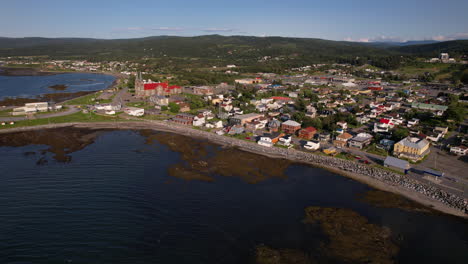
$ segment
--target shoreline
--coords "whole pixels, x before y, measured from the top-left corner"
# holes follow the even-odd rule
[[[66,89],[59,90],[52,88],[53,90],[62,92],[51,93],[47,93],[35,96],[30,98],[26,97],[7,97],[0,99],[0,106],[2,105],[8,107],[22,106],[26,103],[38,102],[47,101],[51,99],[61,104],[66,102],[72,100],[103,91],[116,88],[120,83],[120,79],[124,78],[120,74],[114,73],[92,72],[48,72],[36,71],[35,74],[13,75],[5,75],[0,72],[0,76],[18,77],[23,76],[46,76],[62,74],[75,73],[95,74],[112,76],[116,79],[107,87],[103,89],[94,91],[89,91],[67,92]]]
[[[286,159],[301,164],[305,164],[324,169],[332,172],[352,179],[377,189],[397,194],[433,209],[444,213],[461,217],[468,218],[468,204],[463,203],[463,199],[432,186],[427,186],[423,183],[417,182],[400,175],[384,170],[359,164],[355,162],[291,149],[273,148],[264,147],[250,142],[243,141],[232,137],[221,136],[208,132],[194,129],[190,127],[177,125],[162,121],[156,121],[148,120],[146,121],[135,121],[127,122],[123,121],[115,122],[77,123],[65,123],[26,127],[22,127],[0,130],[0,135],[3,134],[25,131],[48,129],[66,127],[71,127],[95,129],[137,130],[148,129],[157,131],[174,133],[189,137],[203,139],[225,147],[235,147],[243,151],[266,156],[272,158],[277,158]]]

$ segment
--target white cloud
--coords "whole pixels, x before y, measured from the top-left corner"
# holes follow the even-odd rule
[[[185,28],[177,27],[127,27],[125,28],[118,28],[113,30],[113,31],[120,32],[135,32],[154,31],[183,31],[184,29]]]
[[[422,38],[404,38],[392,36],[383,36],[385,35],[375,37],[361,38],[354,38],[348,37],[344,39],[344,41],[359,42],[403,42],[417,40],[426,40],[447,41],[461,39],[468,39],[468,33],[453,33],[455,34],[444,35],[440,35]]]
[[[184,31],[185,29],[181,27],[157,27],[155,28],[151,28],[151,30],[160,31]]]
[[[235,29],[227,28],[206,28],[202,29],[202,31],[207,32],[232,32],[236,31]]]

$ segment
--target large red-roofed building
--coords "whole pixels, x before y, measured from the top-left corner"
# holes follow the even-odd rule
[[[182,93],[182,87],[175,85],[171,85],[171,86],[166,82],[160,82],[144,81],[140,74],[135,80],[135,92],[137,97],[146,97],[154,95],[161,96],[169,96],[174,94],[178,94]]]

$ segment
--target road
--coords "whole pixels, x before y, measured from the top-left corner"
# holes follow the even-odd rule
[[[428,177],[423,175],[422,172],[426,168],[430,168],[429,164],[424,162],[419,164],[411,164],[412,169],[406,176],[425,183],[435,185],[438,187],[447,191],[454,192],[461,196],[461,197],[468,198],[468,181],[464,179],[459,175],[455,175],[451,173],[446,173],[446,175],[435,181],[433,177]],[[345,152],[349,153],[355,156],[360,156],[372,162],[382,165],[386,157],[370,153],[365,152],[361,150],[352,148],[342,148],[341,150]],[[440,155],[435,148],[431,148],[431,153],[429,157],[433,156],[432,157]],[[459,170],[463,170],[464,166],[467,170],[468,168],[465,164],[461,164]],[[328,143],[322,144],[323,147],[331,146],[332,144]],[[449,157],[450,159],[454,159],[456,157]],[[430,159],[428,158],[426,161]]]

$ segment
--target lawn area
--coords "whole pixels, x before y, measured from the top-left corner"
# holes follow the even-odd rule
[[[134,107],[142,108],[147,109],[153,109],[154,107],[154,106],[147,102],[143,101],[141,102],[132,102],[126,103],[127,106]]]
[[[366,152],[382,156],[388,156],[388,154],[386,150],[381,149],[377,148],[375,144],[372,144],[368,146],[365,150]]]
[[[12,115],[10,114],[12,110],[10,109],[6,109],[8,110],[0,110],[0,117],[9,117]]]
[[[125,119],[114,116],[103,116],[92,113],[88,113],[86,114],[82,112],[79,112],[74,114],[69,115],[50,118],[36,119],[20,121],[16,122],[14,125],[10,125],[0,126],[0,129],[4,129],[17,127],[34,126],[50,124],[64,123],[73,122],[101,122],[124,121],[130,121]]]
[[[450,66],[449,64],[437,63],[421,63],[418,65],[409,65],[398,69],[398,72],[409,75],[415,76],[423,74],[427,72],[434,74],[435,74],[449,67]]]
[[[64,103],[64,105],[86,105],[93,104],[95,103],[97,99],[96,99],[99,95],[98,93],[94,93],[92,94],[91,94],[77,98],[70,100]],[[100,100],[100,103],[104,103],[105,100]]]

